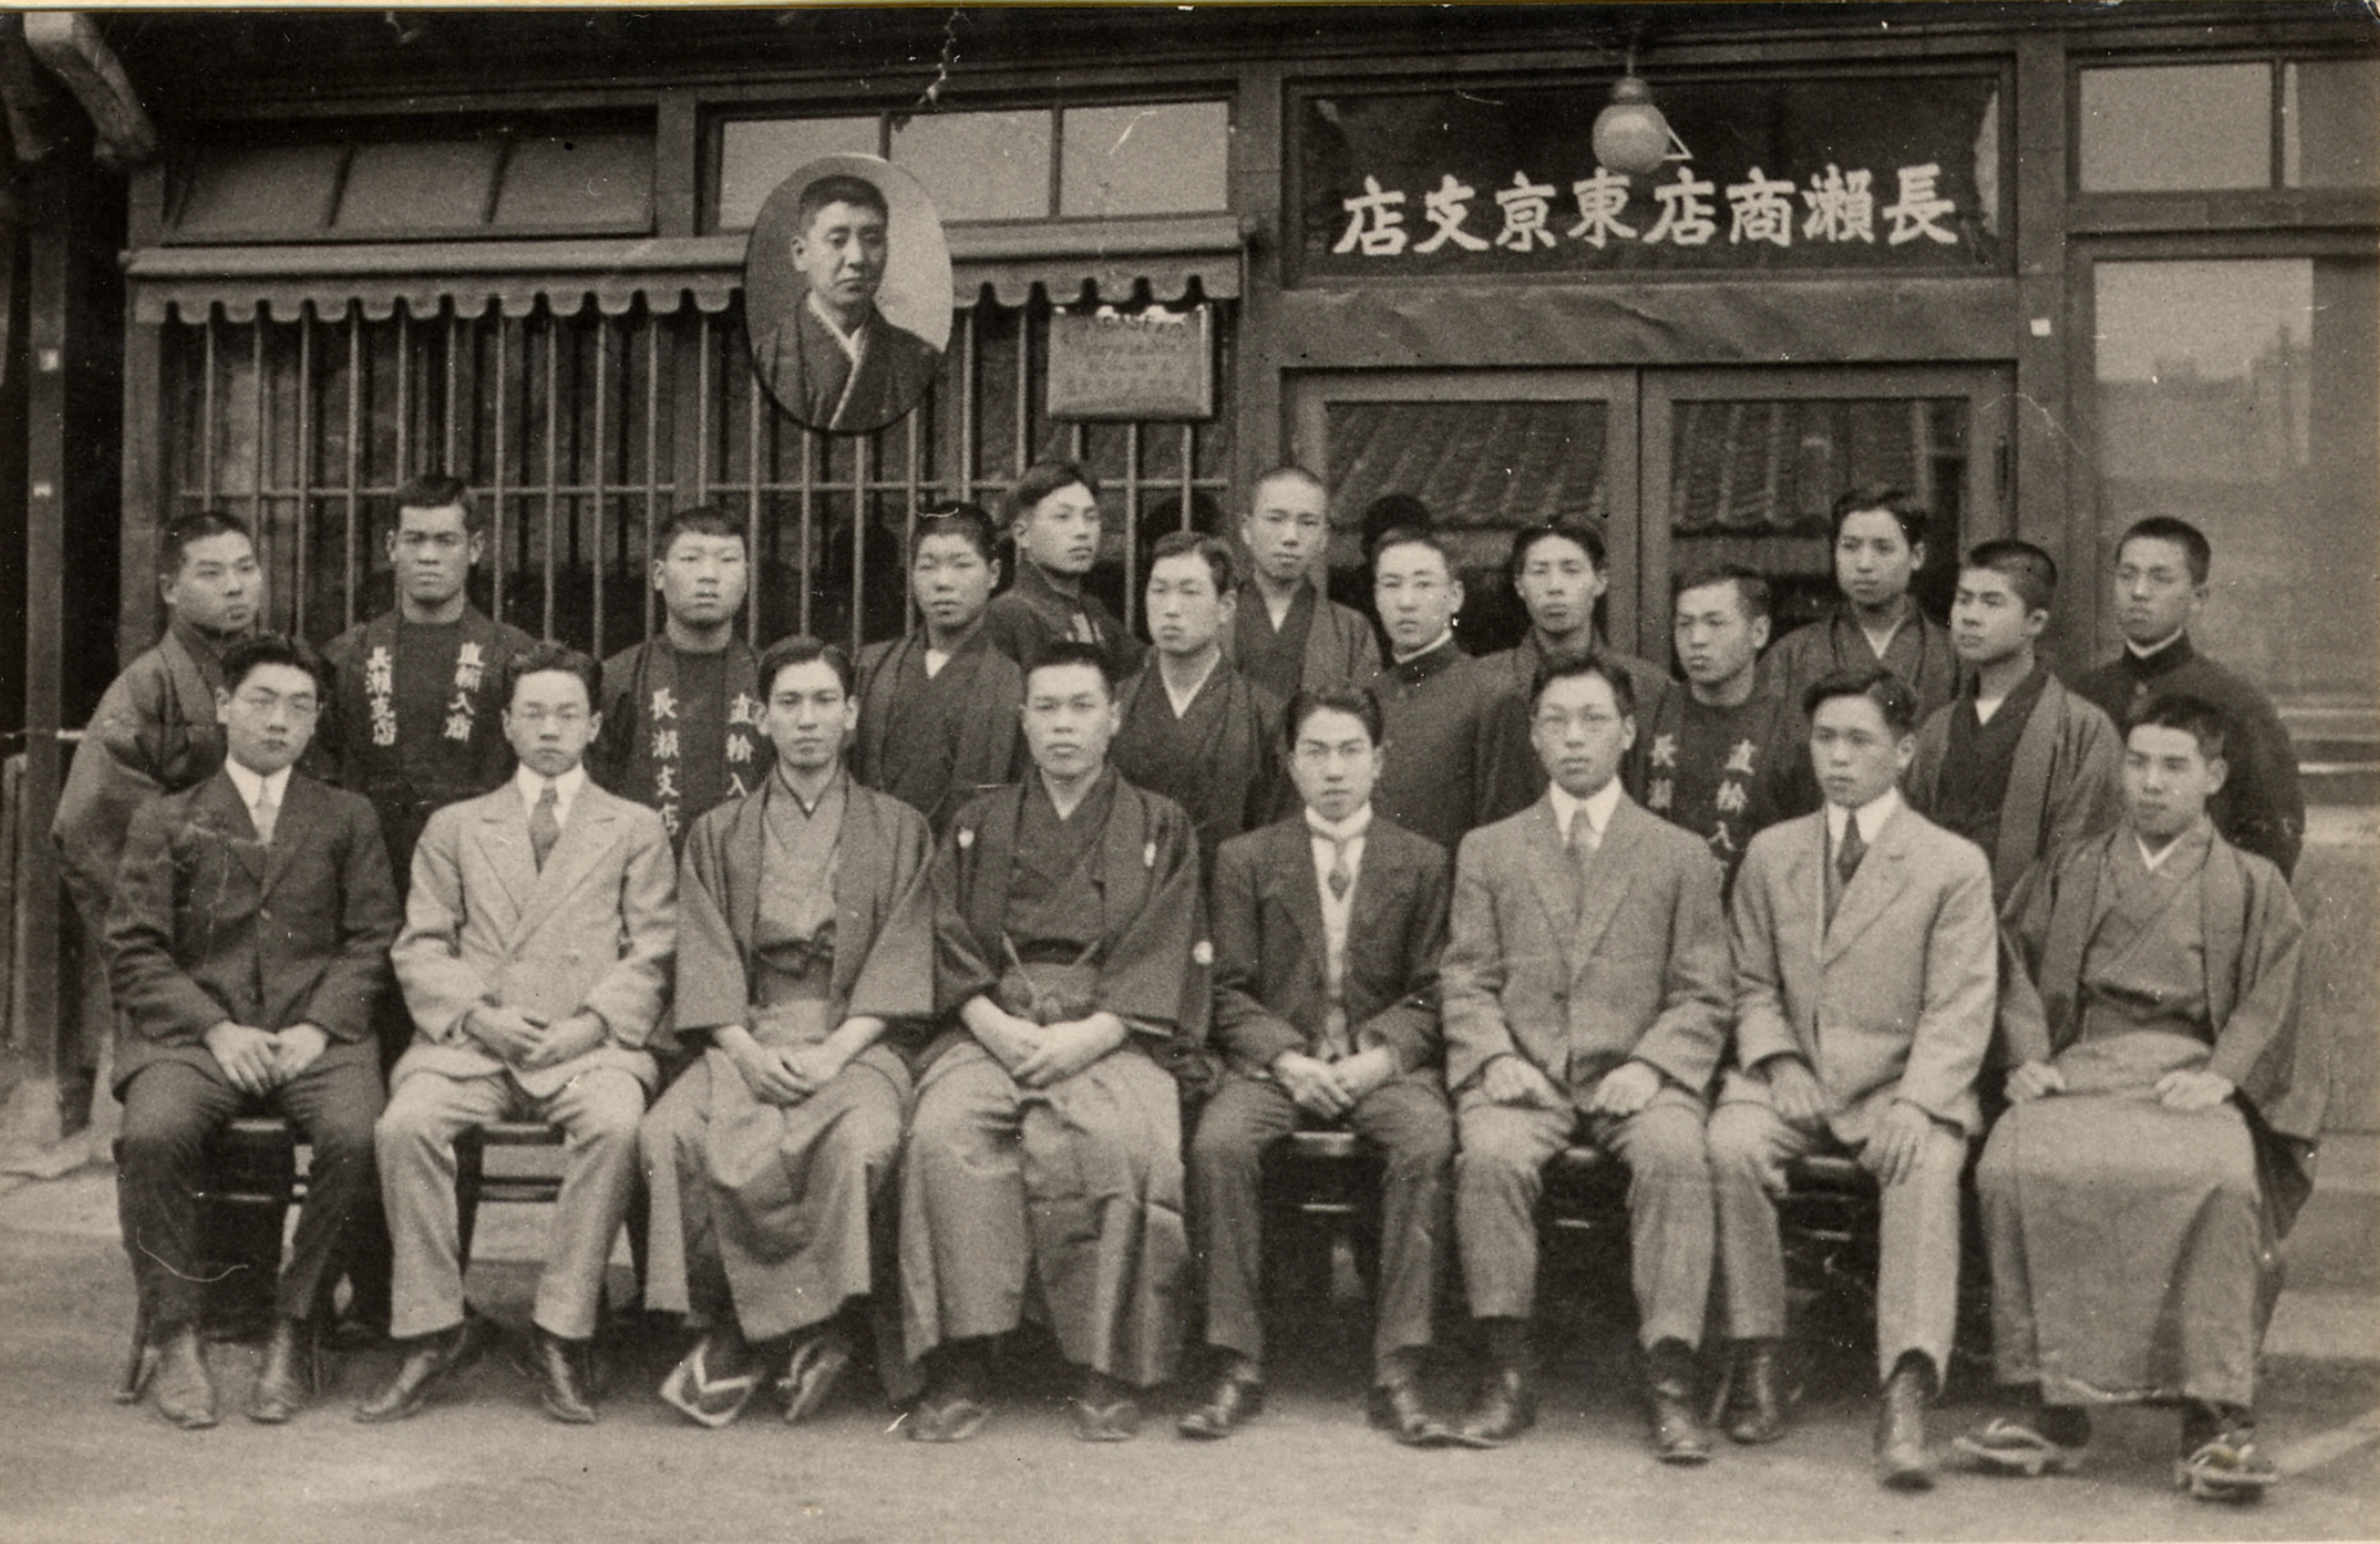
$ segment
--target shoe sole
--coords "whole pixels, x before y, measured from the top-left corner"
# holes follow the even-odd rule
[[[842,1347],[812,1342],[795,1357],[794,1363],[780,1386],[785,1393],[784,1420],[788,1424],[799,1424],[818,1412],[827,1402],[850,1359],[850,1353]]]

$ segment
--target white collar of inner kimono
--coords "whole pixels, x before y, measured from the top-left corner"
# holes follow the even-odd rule
[[[1619,779],[1615,776],[1595,792],[1583,799],[1572,796],[1556,783],[1548,783],[1548,791],[1565,846],[1570,842],[1573,823],[1580,810],[1585,813],[1589,827],[1599,842],[1606,833],[1622,791]]]
[[[806,304],[813,316],[823,324],[855,366],[858,362],[861,347],[858,331],[845,332],[822,306],[815,289],[806,294]]]
[[[252,811],[268,797],[277,810],[284,802],[290,768],[285,767],[268,776],[261,774],[228,757],[225,763],[225,768],[247,806]]]
[[[1825,807],[1829,840],[1829,851],[1839,848],[1844,838],[1846,821],[1856,815],[1864,844],[1872,845],[1901,802],[1897,788],[1888,788],[1884,793],[1853,812],[1829,802]]]
[[[557,826],[566,825],[575,801],[587,780],[583,763],[556,778],[549,779],[524,764],[516,768],[514,783],[528,813],[532,815],[547,784],[551,783],[555,790],[555,817]]]
[[[2153,875],[2157,874],[2173,855],[2187,844],[2198,829],[2195,824],[2175,836],[2159,848],[2153,850],[2149,843],[2135,831],[2133,837],[2145,868]]]
[[[2151,658],[2169,648],[2185,635],[2186,629],[2178,629],[2174,633],[2152,645],[2143,645],[2135,644],[2129,639],[2125,639],[2125,648],[2134,658],[2144,660]]]

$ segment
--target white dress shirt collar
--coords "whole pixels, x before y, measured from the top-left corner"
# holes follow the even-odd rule
[[[270,775],[261,774],[228,757],[224,766],[245,804],[252,811],[268,799],[277,810],[284,805],[290,768],[285,767]]]
[[[1366,834],[1374,814],[1368,802],[1338,823],[1327,822],[1309,806],[1304,812],[1304,818],[1312,835],[1327,841],[1342,841],[1359,838]]]
[[[1573,821],[1581,809],[1585,812],[1590,829],[1599,842],[1608,832],[1610,820],[1622,794],[1621,786],[1616,775],[1600,789],[1582,800],[1570,794],[1557,783],[1548,783],[1548,791],[1553,806],[1559,830],[1565,845],[1570,844]]]
[[[1830,802],[1825,807],[1830,849],[1840,845],[1844,837],[1846,820],[1856,814],[1864,844],[1872,846],[1901,802],[1896,786],[1852,813]]]
[[[554,788],[556,796],[555,818],[557,826],[565,825],[576,799],[587,781],[583,762],[557,778],[549,779],[525,765],[516,767],[514,784],[524,803],[525,812],[532,815],[549,780]]]

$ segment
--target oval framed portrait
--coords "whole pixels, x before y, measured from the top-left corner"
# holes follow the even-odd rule
[[[838,154],[809,161],[783,180],[765,200],[748,239],[745,275],[746,320],[753,369],[783,411],[811,428],[841,434],[867,434],[884,428],[915,409],[938,377],[953,322],[953,268],[942,226],[923,187],[911,175],[879,157]]]

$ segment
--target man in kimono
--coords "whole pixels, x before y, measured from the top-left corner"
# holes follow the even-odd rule
[[[107,916],[131,818],[150,799],[197,786],[217,771],[225,756],[216,695],[223,683],[221,651],[253,630],[264,602],[264,578],[248,525],[233,513],[209,511],[169,519],[158,534],[158,584],[168,623],[160,642],[133,659],[104,692],[73,755],[51,827],[64,881],[89,948],[93,984],[79,1019],[79,1043],[65,1048],[71,1068],[94,1078],[110,1013],[100,960]]]
[[[1081,1379],[1073,1412],[1084,1441],[1126,1441],[1139,1427],[1137,1393],[1169,1378],[1180,1345],[1179,1296],[1186,1262],[1178,1092],[1159,1056],[1196,1008],[1189,992],[1199,907],[1197,853],[1187,816],[1172,802],[1131,786],[1106,762],[1118,717],[1104,655],[1095,645],[1062,639],[1025,676],[1022,727],[1036,766],[1024,782],[980,797],[963,810],[935,856],[936,1009],[956,1020],[928,1055],[904,1154],[900,1227],[908,1356],[924,1363],[929,1386],[907,1417],[912,1439],[950,1442],[971,1437],[988,1417],[992,1342],[1019,1324],[1031,1282],[1062,1352]]]
[[[1726,1429],[1736,1441],[1767,1442],[1784,1435],[1786,1394],[1779,1358],[1787,1286],[1775,1199],[1791,1158],[1811,1152],[1850,1153],[1879,1181],[1881,1212],[1876,1304],[1876,1366],[1883,1389],[1875,1444],[1878,1480],[1895,1490],[1931,1488],[1924,1409],[1941,1388],[1954,1333],[1960,1253],[1960,1175],[1981,1115],[1973,1083],[1990,1040],[1998,953],[1987,862],[1980,850],[1906,808],[1896,787],[1913,752],[1915,694],[1889,669],[1874,666],[1822,678],[1803,697],[1823,811],[1769,827],[1753,838],[1732,890],[1730,925],[1737,1010],[1733,1060],[1707,1128],[1728,1330],[1736,1343]]]
[[[1201,1114],[1190,1154],[1191,1214],[1205,1277],[1205,1337],[1215,1357],[1209,1395],[1178,1423],[1184,1436],[1220,1440],[1261,1408],[1263,1395],[1261,1164],[1268,1149],[1301,1127],[1352,1128],[1382,1154],[1380,1253],[1368,1419],[1403,1444],[1432,1445],[1445,1434],[1426,1405],[1419,1384],[1450,1230],[1448,1177],[1454,1134],[1444,1090],[1436,997],[1450,882],[1448,854],[1375,814],[1368,800],[1381,761],[1379,706],[1366,689],[1303,690],[1292,699],[1284,724],[1302,814],[1224,842],[1212,883],[1215,1029],[1229,1070]]]
[[[405,924],[390,957],[418,1033],[395,1070],[374,1140],[395,1260],[393,1333],[412,1343],[393,1379],[356,1410],[362,1422],[395,1421],[417,1414],[435,1385],[475,1357],[485,1328],[466,1305],[457,1230],[454,1141],[462,1129],[510,1117],[551,1122],[565,1134],[561,1190],[548,1218],[547,1246],[533,1308],[535,1364],[546,1414],[567,1424],[597,1419],[586,1366],[609,1255],[637,1182],[637,1128],[659,1070],[646,1046],[661,1011],[674,941],[674,862],[657,813],[610,794],[587,777],[581,757],[596,730],[600,667],[588,656],[557,644],[540,644],[507,662],[501,722],[521,766],[504,787],[436,812],[418,845]]]
[[[2228,843],[2270,860],[2287,878],[2293,874],[2304,837],[2305,814],[2295,748],[2269,698],[2254,685],[2196,651],[2187,630],[2207,602],[2213,553],[2205,536],[2187,521],[2155,515],[2131,526],[2118,545],[2114,576],[2115,612],[2125,647],[2117,659],[2078,677],[2074,690],[2120,724],[2153,695],[2185,694],[2211,703],[2222,713],[2226,726],[2226,777],[2210,800],[2208,815]]]
[[[2126,736],[2121,826],[2064,847],[2020,882],[2004,915],[2016,963],[2002,998],[2000,1026],[2011,1107],[1994,1128],[1976,1176],[1993,1276],[1994,1345],[1999,1381],[2028,1389],[2029,1410],[1991,1423],[1955,1445],[1987,1468],[2033,1474],[2080,1463],[2095,1403],[2172,1403],[2183,1409],[2176,1478],[2201,1500],[2252,1500],[2279,1477],[2254,1440],[2255,1359],[2279,1288],[2279,1241],[2307,1194],[2326,1100],[2330,1050],[2319,1017],[2299,1019],[2297,994],[2305,925],[2286,882],[2269,861],[2232,846],[2205,814],[2226,775],[2226,722],[2212,703],[2168,694],[2143,706]]]
[[[1810,687],[1830,672],[1883,668],[1899,677],[1914,693],[1920,721],[1950,701],[1959,687],[1959,662],[1945,629],[1921,610],[1910,585],[1925,563],[1927,513],[1905,491],[1896,488],[1864,487],[1844,493],[1832,507],[1832,563],[1841,600],[1828,615],[1790,633],[1771,649],[1760,666],[1767,682],[1788,703],[1799,704]]]
[[[746,599],[749,573],[744,529],[715,507],[698,506],[673,513],[657,535],[651,581],[663,600],[664,624],[662,635],[616,654],[603,663],[602,730],[588,756],[590,774],[606,790],[657,810],[674,842],[682,845],[688,826],[710,809],[759,788],[768,769],[769,740],[759,723],[761,702],[752,645],[734,635],[734,622]]]
[[[1512,695],[1504,674],[1466,654],[1454,636],[1452,622],[1464,593],[1445,543],[1423,529],[1397,528],[1383,534],[1372,553],[1376,601],[1391,646],[1391,658],[1370,682],[1384,710],[1386,761],[1373,797],[1378,810],[1397,824],[1451,850],[1465,832],[1524,808],[1534,798],[1536,773],[1521,764],[1525,739],[1514,725],[1526,715],[1525,700]]]
[[[395,608],[337,636],[323,651],[334,672],[334,721],[326,728],[342,785],[367,796],[379,814],[400,889],[408,885],[413,850],[432,810],[495,789],[512,773],[515,754],[503,729],[506,662],[533,645],[528,633],[481,613],[468,598],[467,581],[486,549],[482,509],[460,480],[428,475],[404,485],[395,496],[395,524],[385,541],[396,591]],[[406,1043],[401,1037],[383,1053],[393,1057]]]
[[[1017,779],[1026,763],[1015,715],[1007,706],[1021,697],[1021,673],[1015,661],[994,645],[984,624],[988,604],[999,576],[996,531],[989,513],[974,503],[945,501],[918,511],[910,563],[912,593],[924,624],[921,631],[864,648],[858,659],[858,722],[849,766],[860,784],[898,798],[927,816],[937,834],[946,829],[956,810],[978,794]]]
[[[1126,782],[1175,802],[1190,815],[1199,847],[1202,873],[1212,874],[1215,851],[1223,840],[1267,824],[1282,814],[1295,796],[1283,773],[1278,747],[1281,703],[1234,669],[1220,641],[1232,625],[1238,600],[1236,560],[1223,540],[1198,533],[1177,530],[1160,537],[1152,549],[1146,593],[1146,614],[1154,646],[1142,670],[1125,682],[1119,692],[1120,728],[1111,750],[1113,766]]]
[[[277,1271],[276,1313],[248,1413],[257,1422],[284,1423],[303,1408],[310,1393],[312,1341],[360,1201],[375,1189],[371,1126],[383,1102],[370,1010],[387,985],[386,950],[399,920],[384,848],[369,803],[292,770],[310,742],[322,692],[316,664],[299,645],[271,635],[235,642],[225,653],[218,709],[228,754],[223,768],[196,787],[148,802],[134,817],[109,919],[110,965],[125,1020],[116,1069],[125,1107],[118,1182],[123,1237],[136,1272],[145,1337],[158,1352],[157,1405],[167,1419],[185,1428],[215,1424],[215,1393],[196,1329],[205,1279],[198,1214],[206,1140],[237,1115],[269,1110],[288,1116],[312,1149],[307,1190],[287,1266]],[[275,1212],[270,1266],[279,1266],[279,1215]]]
[[[648,1115],[639,1133],[651,1199],[647,1306],[685,1314],[702,1337],[662,1383],[661,1397],[703,1426],[731,1423],[766,1376],[775,1376],[790,1421],[819,1409],[853,1352],[858,1305],[892,1280],[879,1248],[911,1080],[899,1036],[932,1009],[932,910],[927,873],[930,836],[921,814],[846,777],[841,753],[856,718],[847,661],[839,650],[805,637],[776,643],[759,659],[775,769],[755,791],[698,819],[686,844],[678,893],[676,1031],[704,1050]]]
[[[1507,558],[1507,578],[1529,617],[1529,632],[1515,647],[1482,657],[1482,665],[1500,673],[1501,684],[1518,702],[1528,702],[1539,678],[1552,661],[1593,653],[1614,663],[1629,676],[1641,724],[1672,686],[1665,668],[1613,648],[1604,640],[1597,612],[1609,584],[1606,544],[1600,530],[1581,522],[1559,522],[1516,533]],[[1522,742],[1514,758],[1528,768],[1537,767],[1524,713],[1513,718]],[[1546,778],[1541,769],[1530,772],[1534,791],[1542,792]]]
[[[2050,620],[2058,571],[2049,554],[2027,541],[2002,538],[1978,545],[1962,564],[1952,611],[1951,634],[1966,682],[1956,699],[1924,721],[1904,787],[1913,808],[1982,849],[1992,859],[1995,901],[2003,901],[2034,861],[2080,838],[2111,827],[2120,809],[2119,736],[2105,712],[2062,686],[2037,656],[2037,641]]]
[[[1378,648],[1370,621],[1360,612],[1329,598],[1321,578],[1330,537],[1328,490],[1318,476],[1298,465],[1282,465],[1257,477],[1239,534],[1249,553],[1250,572],[1241,590],[1233,623],[1220,636],[1228,658],[1242,674],[1285,704],[1299,689],[1324,690],[1366,683],[1378,669]]]
[[[889,257],[890,210],[882,191],[867,177],[839,174],[818,177],[798,194],[788,255],[804,281],[802,300],[755,343],[754,368],[784,409],[814,429],[863,435],[883,428],[914,408],[935,382],[942,355],[933,344],[886,319],[876,303]]]
[[[1043,461],[1027,467],[1011,491],[1010,526],[1017,563],[1010,588],[990,602],[983,625],[991,643],[1022,668],[1030,669],[1049,644],[1060,640],[1089,643],[1099,649],[1111,678],[1121,681],[1138,669],[1144,646],[1085,585],[1097,561],[1101,527],[1099,484],[1087,470],[1070,461]]]
[[[1536,1305],[1538,1211],[1545,1165],[1574,1140],[1603,1145],[1629,1169],[1630,1242],[1651,1441],[1661,1462],[1700,1464],[1710,1454],[1694,1395],[1695,1349],[1702,1339],[1714,1249],[1711,1179],[1705,1147],[1706,1093],[1726,1040],[1730,989],[1720,871],[1695,837],[1649,814],[1624,794],[1617,770],[1635,728],[1628,675],[1615,663],[1585,657],[1554,662],[1534,694],[1533,737],[1549,788],[1529,809],[1467,835],[1459,851],[1442,983],[1449,1083],[1454,1088],[1462,1149],[1455,1168],[1455,1220],[1467,1292],[1491,1365],[1459,1439],[1482,1448],[1512,1441],[1534,1423],[1536,1397],[1529,1332]]]
[[[1684,690],[1669,689],[1638,714],[1638,734],[1622,768],[1622,783],[1652,812],[1705,838],[1730,885],[1752,836],[1785,818],[1808,812],[1817,802],[1799,704],[1786,700],[1762,675],[1756,663],[1771,624],[1771,591],[1766,579],[1749,568],[1732,564],[1706,567],[1681,574],[1673,591],[1673,639],[1685,679]]]

